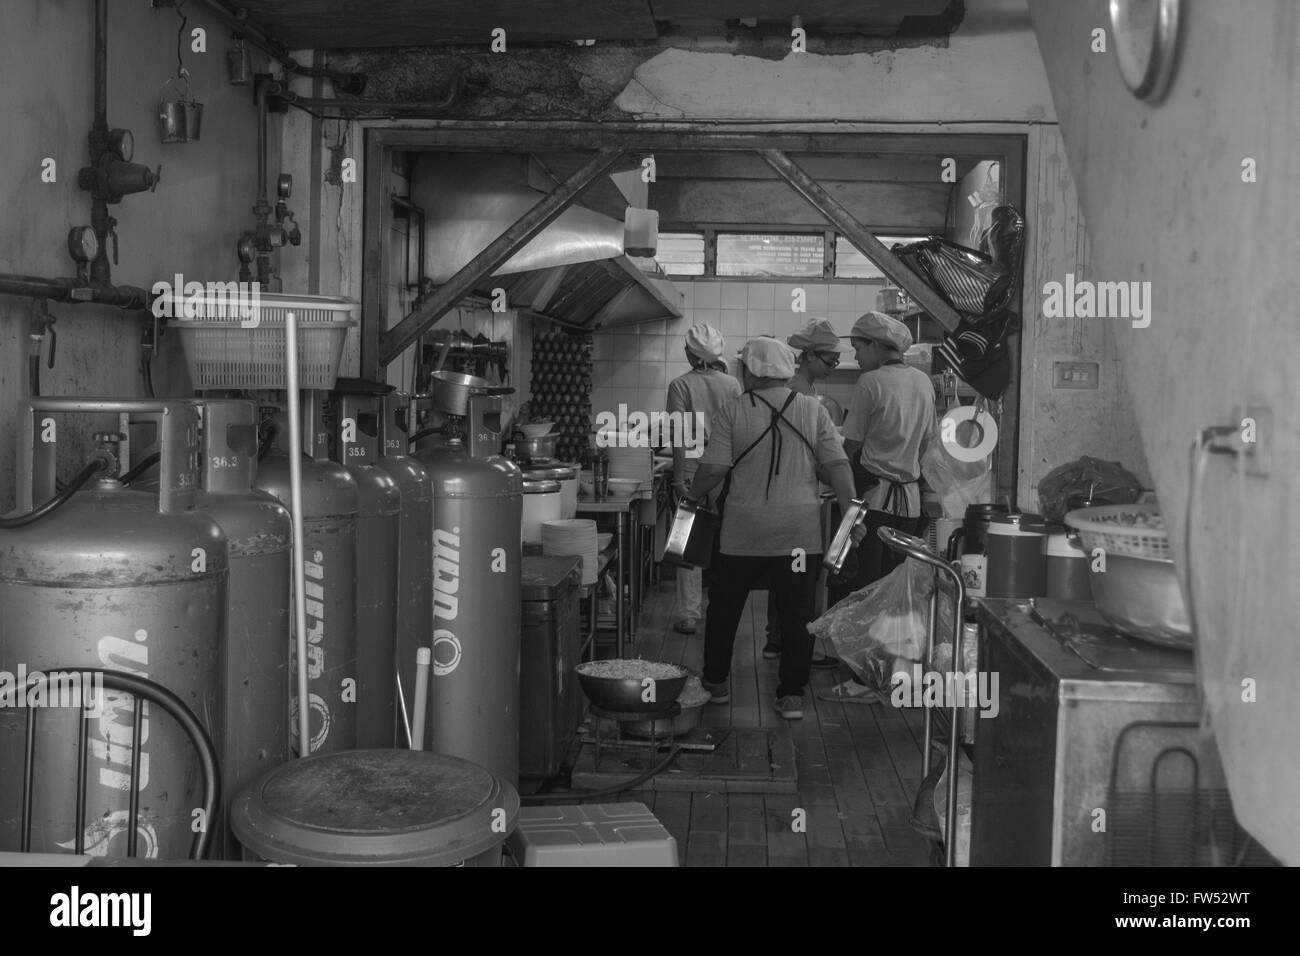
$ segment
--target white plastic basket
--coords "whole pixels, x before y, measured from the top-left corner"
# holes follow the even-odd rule
[[[260,292],[255,307],[246,318],[232,306],[231,301],[214,295],[190,298],[170,295],[171,314],[182,317],[168,319],[167,328],[179,333],[194,389],[264,389],[288,387],[285,357],[285,318],[291,311],[297,319],[298,387],[305,389],[331,389],[335,384],[348,330],[359,324],[355,317],[359,305],[350,299],[320,296],[293,296]]]
[[[1079,531],[1082,543],[1088,552],[1101,547],[1106,553],[1158,560],[1171,560],[1172,556],[1159,505],[1155,503],[1135,504],[1098,506],[1071,511],[1065,515],[1065,522]]]

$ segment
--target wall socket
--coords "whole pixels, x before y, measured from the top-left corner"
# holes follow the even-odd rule
[[[1099,364],[1094,362],[1066,362],[1058,361],[1053,363],[1053,389],[1099,389]]]
[[[1243,412],[1241,406],[1233,406],[1233,424],[1240,428],[1241,452],[1237,459],[1247,475],[1266,477],[1271,473],[1274,435],[1274,420],[1271,406],[1260,404],[1248,404]]]

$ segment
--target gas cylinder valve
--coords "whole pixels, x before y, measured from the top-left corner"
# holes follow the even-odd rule
[[[101,463],[99,475],[113,477],[118,476],[120,469],[120,444],[126,440],[126,435],[112,431],[93,434],[93,440],[97,446],[91,455],[91,462],[97,461]]]

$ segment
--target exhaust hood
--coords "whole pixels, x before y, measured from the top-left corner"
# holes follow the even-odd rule
[[[483,277],[474,291],[491,298],[493,288],[505,289],[508,307],[528,310],[585,331],[678,317],[683,314],[683,298],[652,258],[629,255],[626,224],[574,203],[494,273]],[[425,271],[435,284],[443,284],[540,200],[545,193],[529,186],[529,159],[519,156],[423,153],[412,172],[411,199],[425,210]]]

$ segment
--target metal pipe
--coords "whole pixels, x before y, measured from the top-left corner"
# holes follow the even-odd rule
[[[257,161],[257,175],[258,179],[257,196],[260,201],[266,200],[267,194],[267,149],[266,145],[267,133],[267,117],[268,109],[266,100],[268,85],[278,86],[278,84],[264,82],[258,85],[257,92],[257,128],[256,139]]]
[[[331,79],[336,85],[351,90],[359,90],[365,84],[365,75],[301,65],[289,55],[286,48],[243,19],[232,13],[218,0],[201,0],[228,28],[295,74],[311,77],[322,77]]]
[[[898,259],[837,200],[782,151],[770,149],[756,149],[759,156],[831,223],[837,230],[899,286],[906,290],[919,305],[949,332],[954,332],[960,324],[960,315],[911,270]]]
[[[466,83],[462,75],[453,84],[447,96],[440,101],[412,101],[390,100],[346,99],[315,97],[306,97],[291,93],[281,94],[291,104],[310,110],[338,109],[347,112],[376,112],[388,115],[415,118],[426,116],[437,118],[444,117],[448,108],[460,98]]]
[[[54,279],[17,274],[0,273],[0,295],[12,295],[33,298],[41,298],[74,304],[97,304],[113,306],[124,309],[147,309],[150,297],[148,292],[142,288],[89,283],[73,278],[58,278]]]
[[[379,361],[382,367],[390,364],[474,288],[478,281],[498,268],[573,203],[583,190],[614,165],[623,154],[623,148],[604,148],[553,191],[544,197],[464,266],[424,302],[403,319],[399,324],[381,335],[379,346]]]
[[[93,129],[107,132],[107,0],[95,0],[94,59],[94,106]]]
[[[293,548],[293,579],[297,672],[299,757],[310,757],[310,742],[309,723],[311,710],[308,683],[307,631],[305,597],[306,582],[302,482],[302,429],[298,380],[296,314],[288,311],[285,318],[285,355],[287,378],[287,414],[289,421],[290,505]]]

